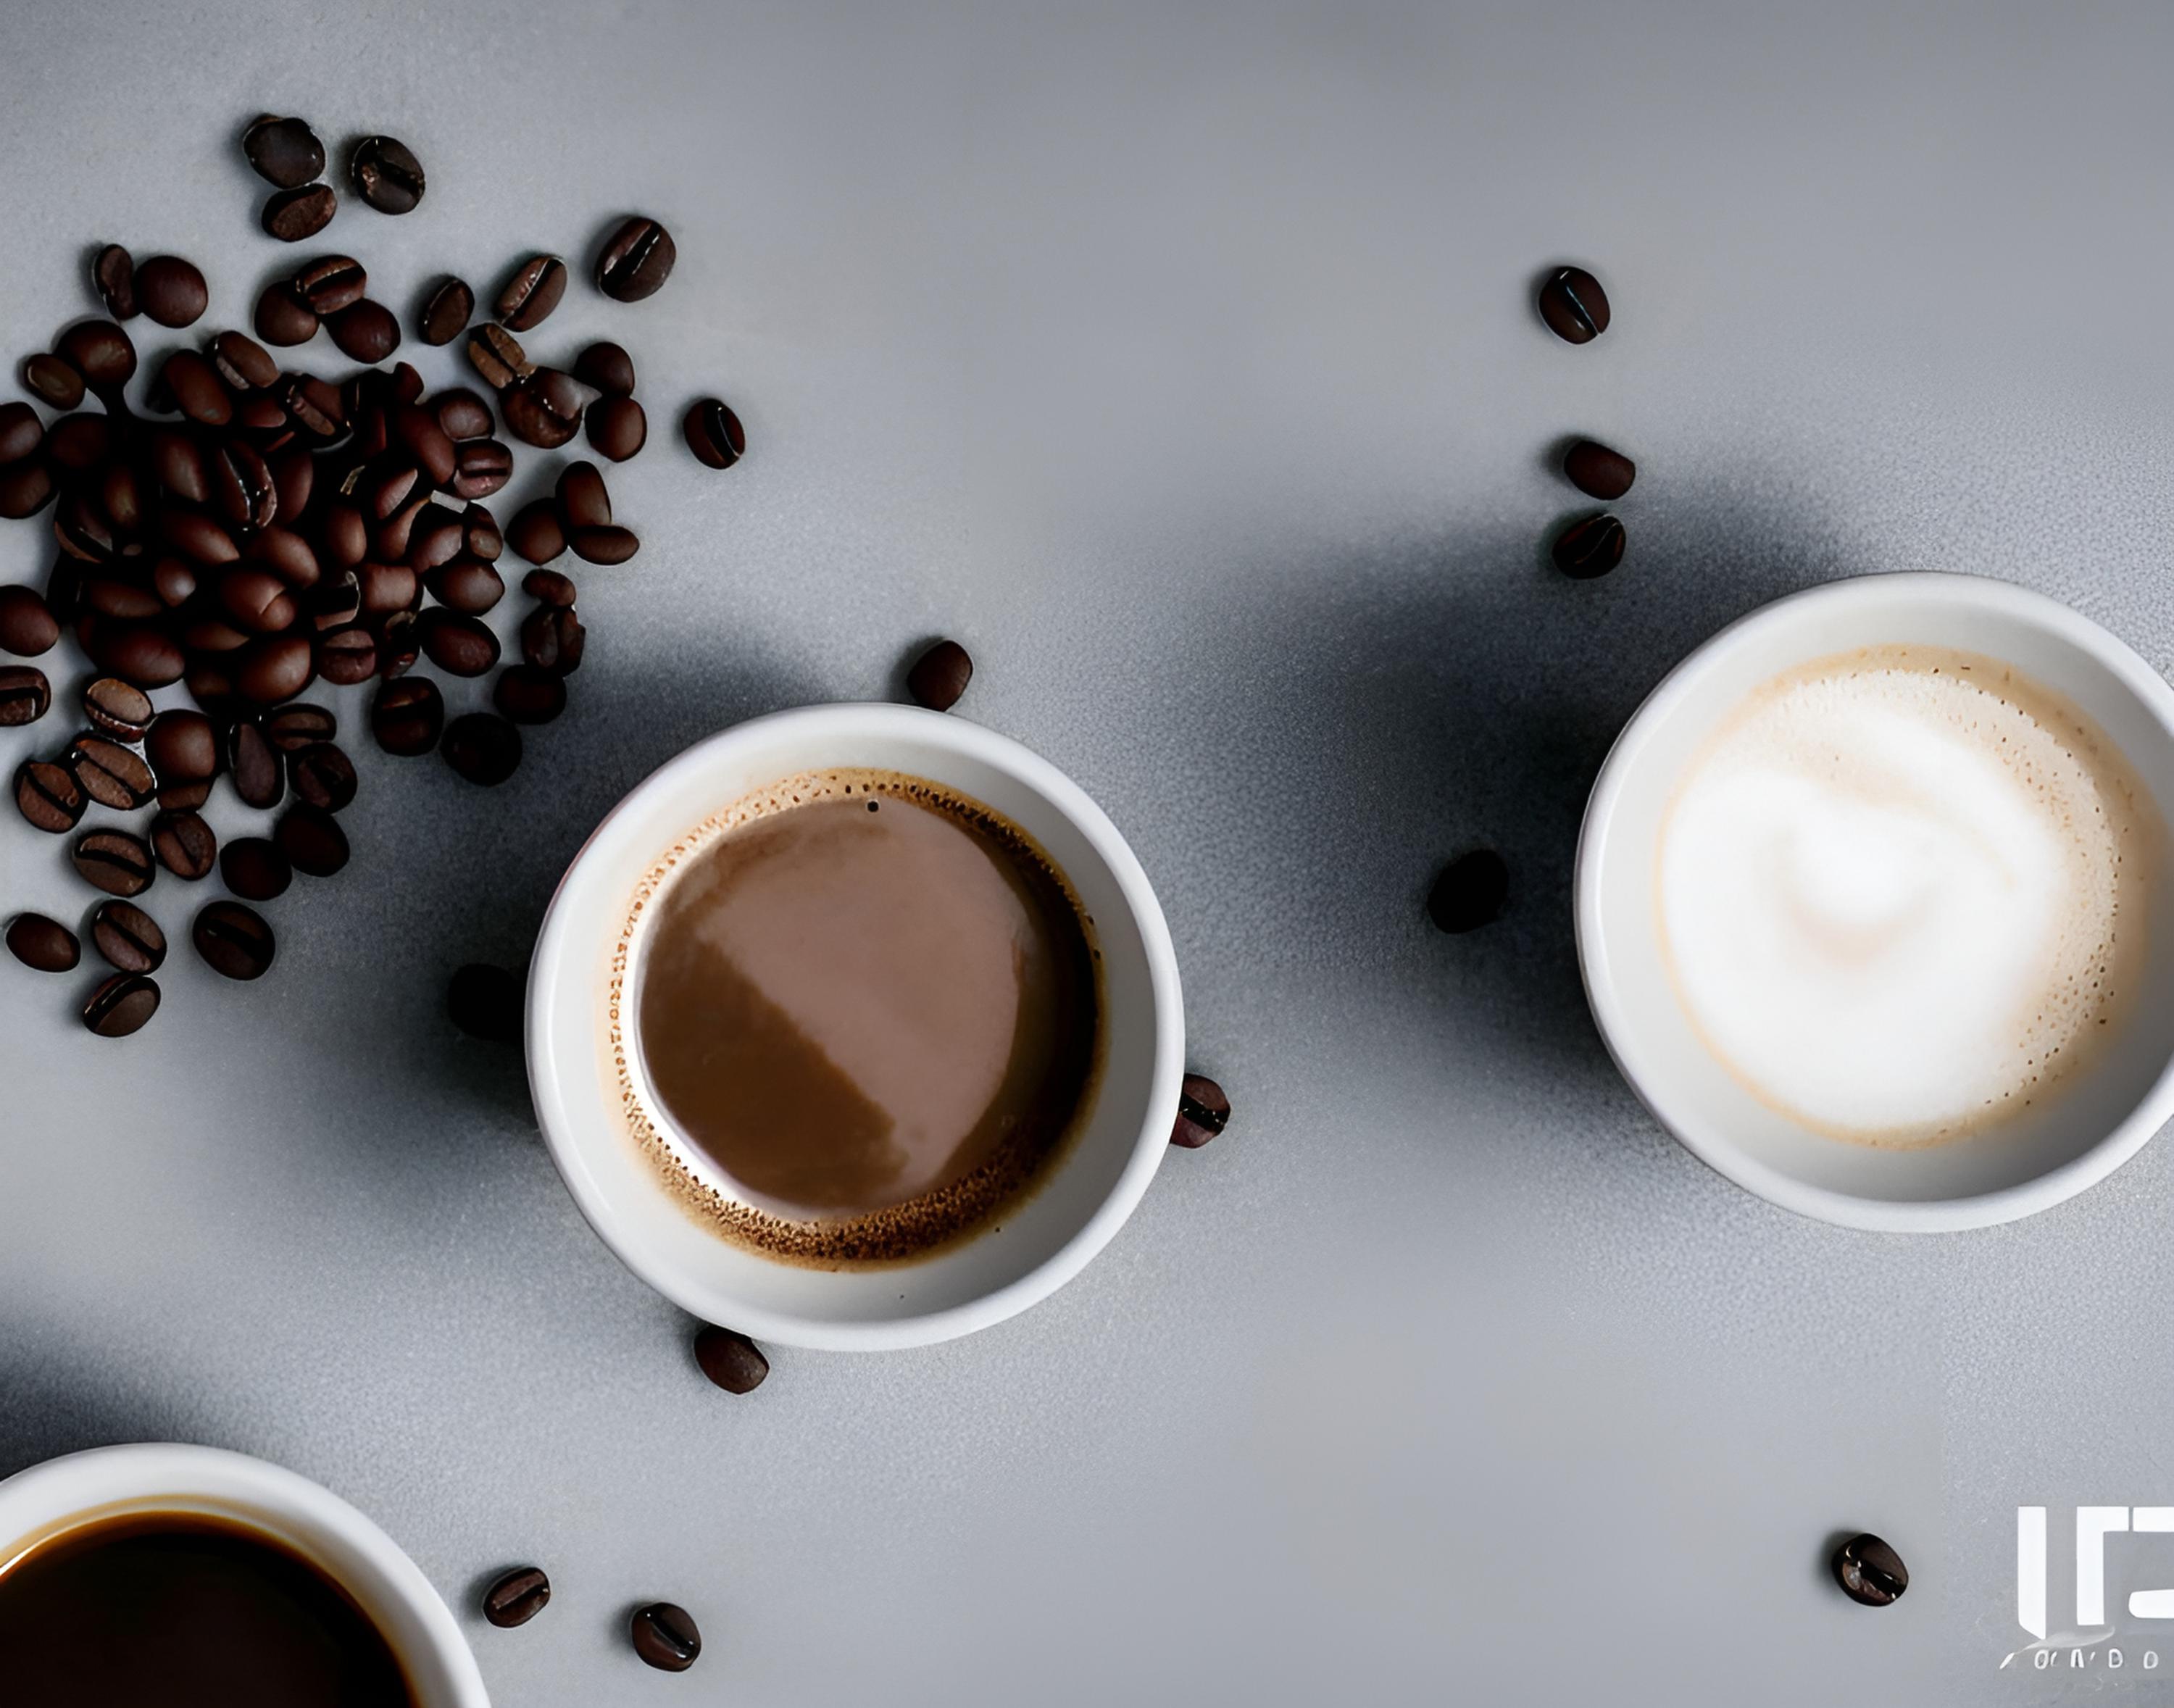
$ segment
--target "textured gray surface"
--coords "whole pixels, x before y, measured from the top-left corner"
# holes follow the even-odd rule
[[[349,204],[324,242],[362,256],[400,310],[444,267],[484,288],[532,246],[586,255],[608,218],[638,206],[673,225],[682,261],[662,296],[625,310],[578,289],[535,344],[616,336],[635,353],[657,431],[613,490],[646,543],[633,566],[586,577],[592,644],[570,716],[496,794],[366,752],[350,871],[275,906],[284,957],[263,987],[221,986],[184,954],[154,1030],[119,1048],[74,1029],[62,988],[0,966],[0,1470],[101,1440],[175,1435],[263,1453],[323,1480],[377,1516],[464,1612],[491,1567],[534,1559],[559,1586],[548,1615],[511,1635],[468,1622],[502,1705],[632,1702],[2024,1702],[2147,1684],[2145,1673],[2010,1668],[2014,1505],[2052,1505],[2058,1625],[2072,1504],[2171,1500],[2173,1150],[2159,1143],[2101,1189],[2020,1227],[1933,1240],[1859,1236],[1791,1219],[1708,1175],[1646,1119],[1607,1066],[1576,988],[1566,891],[1582,794],[1611,733],[1668,664],[1727,619],[1787,588],[1852,571],[1946,565],[2015,578],[2075,603],[2165,667],[2174,657],[2169,354],[2155,298],[2173,268],[2164,8],[1441,7],[160,6],[16,4],[0,61],[0,322],[25,353],[88,308],[79,262],[95,240],[193,256],[232,320],[278,263],[231,137],[263,106],[410,139],[432,174],[424,208],[397,222]],[[1186,975],[1192,1057],[1235,1095],[1230,1133],[1171,1163],[1111,1251],[1054,1301],[965,1343],[895,1357],[794,1355],[745,1401],[707,1388],[677,1314],[625,1274],[579,1221],[533,1135],[516,1061],[451,1032],[439,992],[460,960],[522,955],[558,870],[617,794],[691,738],[758,710],[887,693],[911,642],[960,635],[982,666],[962,708],[1070,769],[1126,830],[1163,895]],[[1614,440],[1641,460],[1623,571],[1575,586],[1542,569],[1541,534],[1572,505],[1543,453],[1575,430]],[[1431,933],[1419,902],[1443,857],[1486,840],[1514,862],[1514,917],[1464,941]],[[1895,1610],[1861,1613],[1821,1581],[1831,1533],[1865,1526],[1902,1547],[1917,1585]],[[1526,306],[1535,270],[1569,257],[1603,273],[1617,327],[1588,350],[1554,342]],[[646,1674],[618,1635],[626,1606],[663,1595],[697,1612],[711,1649],[684,1680]],[[729,475],[700,471],[665,430],[684,398],[715,387],[740,408],[754,449]],[[57,845],[0,824],[5,905],[78,908]],[[2174,1578],[2166,1543],[2116,1542],[2112,1588]],[[49,547],[0,530],[0,581],[41,576]]]

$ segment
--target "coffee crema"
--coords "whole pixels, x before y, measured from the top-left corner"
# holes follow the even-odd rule
[[[320,1568],[278,1540],[241,1522],[195,1512],[151,1511],[95,1519],[41,1541],[0,1568],[0,1701],[101,1708],[417,1708],[411,1686],[386,1636],[340,1586]]]
[[[654,865],[638,888],[614,957],[610,1037],[629,1129],[682,1202],[717,1233],[775,1258],[829,1267],[907,1262],[981,1230],[1039,1185],[1090,1110],[1102,1048],[1101,966],[1091,922],[1058,868],[1023,830],[979,802],[924,779],[882,770],[838,770],[797,775],[755,792],[699,825]]]
[[[1671,980],[1695,1031],[1733,1077],[1767,1105],[1826,1135],[1888,1148],[1939,1143],[1980,1133],[2036,1102],[2092,1062],[2135,998],[2144,970],[2150,895],[2166,834],[2148,793],[2113,745],[2076,706],[1997,659],[1946,649],[1889,645],[1816,660],[1763,684],[1723,724],[1688,766],[1661,823],[1656,871],[1660,934]]]

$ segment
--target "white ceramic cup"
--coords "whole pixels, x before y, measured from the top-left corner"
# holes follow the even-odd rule
[[[1756,687],[1796,665],[1873,645],[1911,643],[1970,651],[2002,660],[2074,702],[2118,746],[2171,825],[2174,819],[2174,690],[2133,650],[2070,608],[2013,585],[1957,574],[1895,574],[1839,581],[1781,599],[1736,622],[1706,642],[1665,678],[1619,736],[1593,791],[1581,835],[1576,878],[1576,939],[1588,999],[1606,1043],[1628,1083],[1662,1123],[1698,1157],[1733,1181],[1785,1208],[1847,1226],[1899,1231],[1955,1230],[2002,1223],[2052,1206],[2096,1183],[2139,1149],[2174,1112],[2174,870],[2166,870],[2150,914],[2147,983],[2112,1046],[2044,1106],[1980,1137],[1919,1149],[1884,1151],[1810,1132],[1752,1096],[1697,1039],[1664,969],[1655,899],[1657,846],[1664,811],[1686,765],[1721,721]]]
[[[529,981],[527,1042],[531,1089],[542,1130],[568,1187],[595,1230],[636,1275],[696,1316],[781,1343],[833,1350],[924,1345],[986,1327],[1026,1309],[1075,1275],[1114,1235],[1142,1197],[1170,1142],[1183,1068],[1182,1011],[1176,962],[1160,906],[1140,866],[1110,820],[1074,783],[1022,745],[962,718],[895,705],[839,704],[787,711],[749,722],[700,742],[644,781],[601,823],[560,882],[537,945]],[[915,1262],[832,1272],[791,1265],[733,1244],[703,1226],[670,1195],[627,1127],[608,1028],[612,965],[638,884],[662,855],[701,822],[765,786],[801,772],[851,768],[887,770],[932,780],[987,804],[1030,835],[1063,870],[1095,927],[1105,982],[1104,1062],[1086,1123],[1039,1186],[990,1229]],[[630,948],[625,989],[633,992],[641,945],[638,933]],[[649,1120],[668,1134],[669,1122],[651,1100]]]
[[[0,1571],[36,1546],[83,1524],[138,1512],[179,1512],[224,1517],[267,1534],[314,1563],[342,1586],[381,1630],[401,1662],[420,1708],[489,1708],[479,1671],[450,1610],[420,1570],[382,1530],[348,1502],[294,1472],[237,1453],[184,1444],[138,1444],[95,1449],[54,1458],[0,1482]]]

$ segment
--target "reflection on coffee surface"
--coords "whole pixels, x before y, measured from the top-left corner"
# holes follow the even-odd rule
[[[1662,824],[1657,871],[1661,935],[1679,997],[1706,1045],[1739,1080],[1766,1103],[1825,1134],[1887,1147],[1943,1143],[1985,1131],[2043,1099],[2089,1063],[2117,1030],[2144,975],[2148,906],[2165,832],[2149,794],[2112,743],[2076,706],[1998,660],[1944,649],[1892,645],[1815,661],[1764,684],[1724,724],[1689,765]]]
[[[103,1708],[414,1708],[414,1697],[386,1637],[337,1584],[303,1557],[246,1525],[201,1514],[138,1513],[90,1522],[40,1543],[0,1572],[0,1701]]]
[[[635,919],[646,911],[633,1008],[641,1077],[660,1111],[727,1192],[709,1191],[679,1162],[675,1183],[722,1232],[775,1256],[812,1262],[883,1262],[916,1257],[986,1224],[1038,1182],[1087,1111],[1099,1050],[1099,959],[1090,923],[1060,872],[1025,833],[983,805],[924,780],[881,771],[838,770],[787,778],[717,816],[661,862],[636,898]],[[677,1158],[646,1116],[630,1108],[668,1173]]]

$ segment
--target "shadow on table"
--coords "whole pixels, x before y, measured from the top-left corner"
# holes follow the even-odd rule
[[[142,1441],[194,1441],[211,1440],[198,1430],[194,1410],[181,1398],[133,1389],[117,1379],[111,1365],[63,1356],[25,1366],[19,1364],[7,1382],[4,1402],[0,1402],[0,1478],[5,1478],[52,1457],[93,1448]]]

